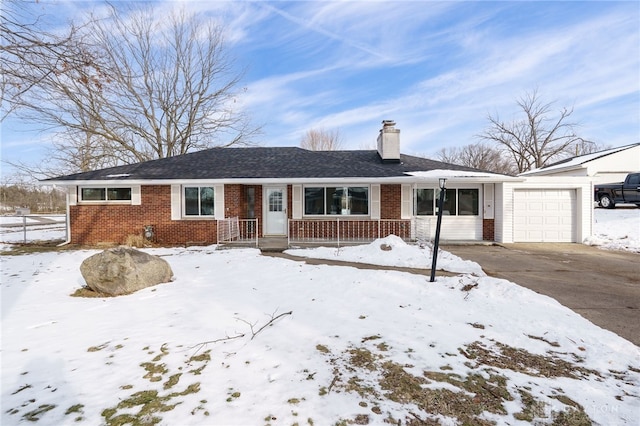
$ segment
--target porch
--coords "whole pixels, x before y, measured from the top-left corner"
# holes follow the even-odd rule
[[[258,219],[227,218],[217,221],[218,245],[236,245],[257,247],[264,251],[282,251],[293,246],[299,247],[324,245],[337,246],[365,244],[379,238],[383,238],[389,235],[395,235],[406,241],[428,242],[432,239],[430,218],[417,218],[401,220],[366,220],[335,218],[329,219],[289,219],[287,225],[288,235],[278,236],[267,236],[261,235]]]

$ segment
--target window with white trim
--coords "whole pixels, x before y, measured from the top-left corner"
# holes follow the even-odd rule
[[[369,215],[369,186],[328,186],[324,187],[320,186],[308,187],[304,187],[304,215]]]
[[[214,195],[215,193],[214,188],[210,186],[183,186],[183,211],[185,216],[200,216],[213,217],[215,213]]]
[[[117,203],[122,203],[131,202],[132,198],[132,187],[79,187],[79,197],[81,202],[110,203],[108,202]]]
[[[457,189],[445,189],[445,196],[442,208],[444,215],[475,216],[479,216],[479,190],[475,188],[463,188]],[[414,215],[419,216],[437,215],[440,189],[428,188],[418,188],[414,190]]]

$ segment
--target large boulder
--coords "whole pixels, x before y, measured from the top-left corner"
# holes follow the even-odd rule
[[[119,295],[128,294],[147,287],[171,281],[173,273],[169,264],[162,258],[148,254],[130,247],[122,246],[109,249],[85,259],[80,266],[81,273],[89,288],[97,292],[113,295]]]

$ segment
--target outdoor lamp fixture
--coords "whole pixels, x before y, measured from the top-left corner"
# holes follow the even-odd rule
[[[439,242],[441,226],[442,219],[444,198],[445,194],[445,190],[446,178],[439,178],[440,196],[439,194],[438,211],[436,232],[433,250],[431,272],[430,282],[435,282],[435,275],[437,260]]]

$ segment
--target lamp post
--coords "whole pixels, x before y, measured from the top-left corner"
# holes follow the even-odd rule
[[[431,272],[430,282],[435,282],[435,275],[437,260],[439,242],[441,226],[442,219],[444,198],[445,194],[445,190],[446,178],[439,178],[440,196],[439,194],[438,211],[436,232],[433,250]]]

